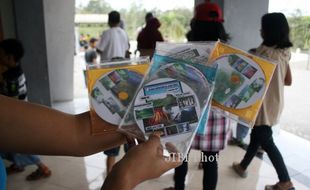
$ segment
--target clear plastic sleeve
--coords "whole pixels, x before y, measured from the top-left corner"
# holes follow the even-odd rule
[[[198,124],[202,115],[207,113],[207,109],[210,105],[214,87],[212,83],[212,79],[215,75],[215,69],[205,65],[206,61],[198,64],[198,58],[205,58],[209,57],[209,52],[200,50],[212,47],[206,44],[199,43],[196,48],[195,44],[175,44],[161,43],[157,44],[156,53],[153,58],[153,62],[148,73],[147,73],[126,113],[119,126],[120,130],[135,138],[143,141],[147,139],[150,134],[156,131],[161,131],[161,141],[167,152],[176,152],[184,158],[186,156],[198,127]],[[197,52],[190,58],[188,51]],[[187,52],[183,51],[186,48]]]
[[[265,95],[270,83],[274,71],[277,65],[265,59],[264,59],[248,53],[218,41],[210,56],[208,64],[209,65],[217,69],[217,73],[215,79],[215,87],[212,104],[214,106],[214,110],[221,110],[221,113],[226,113],[225,115],[230,118],[249,127],[253,126]],[[222,112],[223,110],[227,112]]]
[[[140,57],[142,58],[127,59],[110,62],[103,62],[105,63],[91,65],[87,67],[87,80],[90,104],[91,130],[92,135],[97,135],[106,133],[116,131],[121,120],[125,114],[128,106],[131,102],[145,74],[149,68],[150,62],[148,57]],[[106,122],[113,125],[106,125],[105,122]]]

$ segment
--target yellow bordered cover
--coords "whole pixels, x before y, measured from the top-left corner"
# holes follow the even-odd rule
[[[248,53],[218,41],[212,52],[209,59],[208,64],[217,67],[217,73],[215,79],[215,87],[212,104],[215,107],[229,112],[231,117],[248,126],[253,126],[265,95],[276,67],[276,64],[264,59]]]
[[[99,65],[94,65],[87,68],[87,80],[90,105],[91,129],[92,135],[98,135],[111,132],[115,132],[119,123],[127,110],[127,106],[131,103],[133,97],[143,78],[145,73],[148,71],[150,62],[148,58],[137,58],[139,59],[134,59],[117,62],[103,63]]]

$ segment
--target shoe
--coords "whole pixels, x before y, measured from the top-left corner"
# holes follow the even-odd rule
[[[248,174],[247,171],[246,171],[241,167],[239,163],[235,162],[234,162],[232,166],[233,170],[241,177],[244,178],[246,178]]]
[[[238,146],[244,150],[247,151],[247,149],[249,145],[243,142],[241,142]]]
[[[51,176],[51,171],[47,168],[38,168],[37,170],[33,172],[25,178],[27,179],[25,180],[32,181],[37,180],[49,177]]]
[[[6,172],[8,176],[9,175],[19,173],[24,171],[25,170],[24,167],[20,167],[15,164],[14,164],[10,165],[10,166],[6,168]]]
[[[228,144],[232,146],[237,146],[245,150],[246,150],[248,146],[246,143],[245,144],[243,140],[239,140],[235,138],[234,138],[230,140],[229,139]]]
[[[228,141],[228,145],[234,146],[238,146],[240,143],[236,138],[232,138],[232,139]]]
[[[162,189],[164,190],[175,190],[175,188],[173,187],[169,187],[167,188]]]
[[[273,185],[267,185],[265,186],[265,190],[295,190],[291,181],[287,182],[278,182],[277,184]]]

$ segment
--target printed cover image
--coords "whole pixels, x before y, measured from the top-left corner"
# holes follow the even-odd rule
[[[138,102],[136,98],[134,110],[135,110],[135,118],[139,127],[143,129],[146,134],[150,134],[155,131],[159,130],[163,132],[163,137],[181,134],[182,133],[187,133],[192,131],[191,124],[198,122],[198,118],[196,98],[193,94],[189,94],[188,92],[189,87],[180,81],[168,79],[163,80],[160,80],[160,82],[153,82],[152,84],[146,85],[141,89],[140,96],[138,96]],[[185,94],[183,88],[185,88],[187,92]]]
[[[194,96],[186,96],[182,97],[179,97],[178,100],[178,105],[183,108],[186,107],[191,107],[195,105],[196,104]]]
[[[216,84],[214,94],[214,100],[215,100],[220,103],[224,103],[228,98],[238,90],[243,83],[244,81],[244,77],[239,73],[238,72],[229,70],[230,71],[225,71],[219,70],[217,74],[216,80],[215,83]]]
[[[275,69],[275,64],[263,59],[225,44],[218,42],[216,45],[214,50],[210,56],[209,64],[217,68],[217,73],[215,79],[215,88],[212,105],[217,108],[229,112],[228,117],[234,118],[239,118],[237,121],[249,126],[253,126],[258,112]]]
[[[182,87],[180,81],[174,80],[172,81],[166,82],[153,84],[143,87],[143,89],[145,96],[149,96],[152,95],[156,96],[157,95],[162,96],[162,94],[171,93],[178,94],[176,93],[181,93],[183,92]],[[169,99],[169,96],[168,97]]]
[[[140,110],[135,110],[136,118],[139,119],[143,119],[150,118],[154,116],[154,108],[152,107],[148,108],[147,108]]]
[[[97,83],[95,84],[95,88],[93,89],[92,94],[100,92],[101,94],[105,94],[105,96],[101,96],[102,99],[101,102],[96,102],[103,105],[97,105],[99,106],[105,106],[112,115],[117,114],[122,117],[126,108],[131,101],[134,95],[136,89],[143,77],[144,76],[136,72],[125,69],[117,69],[108,73],[99,79]],[[110,117],[107,113],[105,117]]]
[[[126,125],[130,120],[126,120],[127,116],[123,118],[119,126],[120,130],[127,131],[134,137],[140,139],[148,139],[149,135],[154,131],[159,131],[163,132],[161,140],[165,152],[178,152],[186,156],[192,140],[196,132],[198,121],[201,115],[201,109],[204,109],[205,105],[209,105],[213,90],[212,78],[215,78],[216,69],[206,65],[211,51],[215,43],[156,43],[156,52],[153,58],[153,62],[148,73],[144,78],[142,86],[139,90],[134,102],[129,108],[129,111],[125,114],[134,113],[133,121],[131,125]],[[145,112],[134,112],[136,110],[149,109],[150,105],[153,107],[153,116],[146,114],[142,117],[140,113]],[[173,81],[177,80],[180,85],[174,82],[169,88],[157,84]],[[144,89],[142,88],[153,84],[152,89]],[[146,112],[151,113],[147,110]]]
[[[118,128],[114,127],[106,127],[102,124],[100,124],[102,120],[117,126],[126,113],[128,106],[132,100],[143,78],[145,73],[149,67],[149,59],[138,59],[128,60],[128,63],[120,62],[114,62],[109,65],[102,65],[92,68],[87,70],[88,84],[89,93],[91,109],[90,111],[92,122],[92,134],[99,134],[106,133],[106,131],[115,130]],[[141,113],[141,117],[147,117],[148,113]],[[142,62],[135,63],[135,61],[141,61]]]
[[[229,54],[218,58],[214,63],[218,65],[218,69],[215,81],[215,89],[213,99],[217,102],[227,107],[231,108],[240,109],[248,107],[255,102],[257,98],[262,98],[263,94],[264,83],[261,83],[259,90],[255,91],[252,88],[251,84],[253,85],[257,79],[255,76],[259,76],[264,82],[264,73],[256,63],[242,55],[234,54]]]
[[[192,90],[194,90],[195,91],[197,96],[205,96],[206,91],[202,89],[207,89],[209,84],[205,76],[197,69],[190,65],[183,64],[179,63],[172,63],[174,64],[169,64],[159,72],[158,71],[157,76],[162,78],[169,77],[176,78],[181,81],[182,81],[191,86]]]
[[[96,103],[100,103],[99,104],[103,102],[104,96],[99,89],[100,88],[94,88],[94,89],[91,94],[91,96],[98,102]]]

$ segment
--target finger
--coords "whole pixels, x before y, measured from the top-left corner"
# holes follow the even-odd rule
[[[180,154],[172,154],[170,157],[166,157],[162,160],[164,160],[163,166],[166,171],[171,170],[169,169],[175,168],[181,165],[182,163],[182,157],[181,159]]]
[[[152,133],[149,137],[149,140],[147,141],[152,142],[160,143],[160,135],[163,133],[161,132],[156,132]]]
[[[175,145],[173,143],[169,142],[168,141],[165,145],[165,146],[169,153],[178,153],[179,152]]]
[[[167,149],[170,154],[170,158],[168,159],[173,160],[179,162],[181,162],[184,158],[183,156],[176,147],[176,146],[169,142],[165,144],[165,148]]]
[[[152,136],[156,136],[160,138],[160,136],[164,133],[160,131],[156,131],[149,136],[151,137]]]
[[[162,144],[159,144],[158,148],[157,146],[157,155],[163,156],[164,152],[164,148],[163,148]]]
[[[128,129],[124,130],[126,129],[118,129],[118,131],[124,135],[126,137],[127,143],[128,145],[129,143],[130,147],[134,146],[143,142],[147,139],[144,138],[144,135],[142,135],[142,138],[140,134],[135,131],[133,131]]]
[[[128,149],[132,149],[131,148],[136,146],[137,145],[135,139],[133,138],[127,138],[127,141]]]

